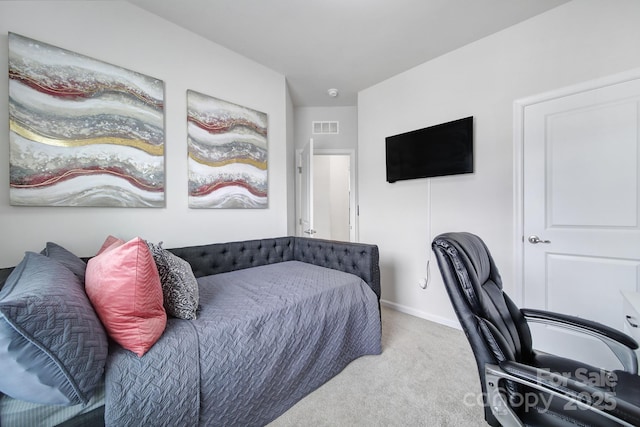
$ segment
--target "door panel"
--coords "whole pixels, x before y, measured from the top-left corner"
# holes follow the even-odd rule
[[[314,148],[313,139],[310,139],[302,151],[300,171],[301,177],[301,185],[302,191],[300,192],[301,202],[301,214],[300,223],[302,232],[301,236],[311,237],[315,234],[314,225],[314,209],[313,205],[314,197],[314,183],[313,158]]]
[[[596,320],[621,330],[623,325],[621,290],[640,290],[639,170],[640,158],[639,142],[640,138],[640,79],[594,89],[526,106],[523,121],[523,229],[524,233],[523,288],[523,306],[550,310]],[[563,334],[549,327],[536,329],[543,336],[533,343],[540,349],[554,352],[561,351],[571,357],[588,356],[589,362],[610,365],[615,360],[591,351],[592,339],[582,339],[572,334]],[[529,243],[528,236],[536,236],[549,243]]]
[[[620,296],[618,292],[608,292],[609,284],[614,284],[614,289],[634,291],[638,282],[638,269],[640,265],[637,261],[557,254],[548,254],[547,259],[548,272],[546,304],[549,310],[570,314],[596,321],[622,329],[623,322],[620,313]],[[601,307],[617,308],[611,310],[599,309]]]
[[[637,100],[621,103],[610,103],[593,107],[589,106],[547,116],[547,189],[548,227],[579,226],[604,227],[637,227],[637,193],[638,195],[637,162],[638,157]]]

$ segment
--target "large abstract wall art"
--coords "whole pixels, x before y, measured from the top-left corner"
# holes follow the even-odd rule
[[[122,68],[15,34],[9,33],[10,200],[12,205],[35,206],[100,206],[123,207],[164,207],[165,172],[164,167],[164,85],[162,81]]]
[[[258,111],[189,90],[187,94],[187,114],[189,170],[189,208],[266,208],[268,204],[267,169],[267,114]]]

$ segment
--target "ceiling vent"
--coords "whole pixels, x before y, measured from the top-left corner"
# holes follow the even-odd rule
[[[339,134],[339,121],[312,121],[312,134]]]

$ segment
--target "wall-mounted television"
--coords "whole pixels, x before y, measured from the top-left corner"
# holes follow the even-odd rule
[[[473,172],[473,116],[392,136],[386,138],[386,177],[388,182],[392,183],[400,180],[404,180],[469,173]]]

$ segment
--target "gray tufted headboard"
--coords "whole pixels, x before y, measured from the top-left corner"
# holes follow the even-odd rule
[[[364,280],[380,299],[380,285],[379,252],[376,245],[325,240],[290,236],[284,237],[213,244],[167,249],[173,253],[189,262],[196,277],[209,275],[274,263],[295,260],[335,269],[356,275]],[[2,268],[0,272],[0,288],[1,288],[13,268]]]
[[[223,243],[168,249],[173,253],[189,262],[196,277],[209,275],[274,263],[295,260],[335,269],[356,275],[364,280],[380,299],[380,284],[379,253],[377,245],[334,241],[299,237],[282,237],[265,239]]]

